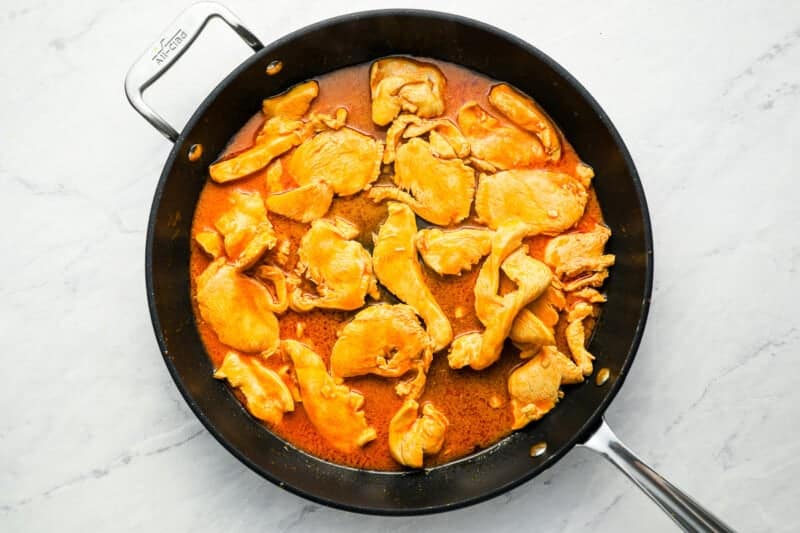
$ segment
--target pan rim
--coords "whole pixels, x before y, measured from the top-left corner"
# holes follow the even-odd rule
[[[313,502],[346,511],[365,514],[388,516],[405,516],[430,514],[454,510],[483,502],[529,481],[551,467],[578,444],[582,443],[600,422],[602,416],[623,385],[640,346],[651,304],[654,266],[653,242],[651,220],[643,186],[631,155],[619,133],[601,106],[576,78],[557,62],[528,42],[506,31],[476,19],[439,11],[415,9],[378,9],[354,12],[326,19],[297,29],[275,40],[242,62],[218,83],[198,106],[182,130],[166,160],[154,194],[149,215],[145,252],[145,278],[149,312],[155,335],[165,363],[174,383],[194,414],[214,438],[237,459],[250,469],[277,486]],[[640,314],[629,350],[617,378],[592,414],[571,438],[544,461],[533,466],[513,480],[477,495],[445,504],[404,508],[361,506],[325,498],[284,481],[256,463],[227,440],[197,403],[183,382],[169,355],[169,348],[161,327],[154,288],[153,259],[157,214],[171,170],[188,134],[201,119],[208,107],[226,87],[242,73],[283,43],[308,33],[353,20],[381,16],[425,17],[448,22],[454,22],[497,35],[536,57],[552,69],[583,98],[609,132],[614,142],[619,148],[642,211],[643,238],[645,246],[644,291],[640,309]],[[488,451],[506,439],[502,439],[484,451]],[[440,466],[446,466],[467,458],[462,458]]]

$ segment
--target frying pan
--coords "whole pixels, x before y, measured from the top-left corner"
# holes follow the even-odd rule
[[[130,104],[175,145],[167,159],[156,190],[149,219],[146,249],[146,278],[149,306],[155,333],[169,371],[186,401],[211,434],[238,459],[268,480],[315,502],[351,511],[389,515],[412,515],[450,510],[486,500],[531,479],[555,463],[577,444],[605,456],[653,499],[682,528],[693,531],[731,531],[723,523],[642,462],[611,432],[602,415],[622,385],[640,342],[650,302],[653,267],[651,227],[645,198],[632,158],[608,117],[588,92],[557,63],[526,42],[484,23],[448,14],[414,10],[387,10],[356,13],[320,22],[290,34],[265,47],[227,8],[213,2],[200,2],[184,11],[130,70],[124,84]],[[581,156],[596,170],[595,188],[613,235],[608,248],[618,259],[605,288],[609,297],[590,344],[600,366],[610,369],[610,378],[602,387],[591,383],[571,388],[559,406],[540,421],[469,457],[424,471],[382,472],[343,467],[311,456],[282,440],[249,415],[224,382],[212,378],[213,368],[198,333],[191,308],[189,271],[190,231],[194,209],[207,175],[207,168],[235,132],[260,108],[262,98],[282,91],[296,83],[336,69],[395,53],[435,58],[459,64],[511,84],[534,96],[553,118]],[[212,17],[223,20],[255,51],[208,95],[179,133],[145,103],[141,94],[181,56]],[[265,68],[276,59],[284,64],[278,75],[266,76]],[[531,445],[546,442],[546,452],[531,458]],[[203,146],[200,158],[188,157],[193,144]]]

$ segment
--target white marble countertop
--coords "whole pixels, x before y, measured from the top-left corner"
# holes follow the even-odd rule
[[[0,531],[429,531],[673,530],[671,522],[635,487],[599,458],[577,449],[536,480],[489,502],[443,515],[397,519],[358,516],[314,505],[263,481],[224,450],[193,417],[168,376],[152,333],[144,291],[144,236],[152,192],[171,145],[129,108],[121,87],[128,66],[186,4],[158,0],[69,2],[30,0],[0,6],[0,185],[1,250],[0,358],[6,378],[0,396]],[[798,531],[800,491],[800,320],[794,307],[800,294],[800,209],[794,189],[800,158],[800,5],[796,1],[703,3],[599,2],[584,0],[561,8],[550,2],[428,1],[406,3],[478,17],[527,39],[560,62],[594,94],[625,138],[641,173],[653,217],[656,257],[654,300],[646,334],[629,379],[607,414],[621,438],[667,476],[741,531]],[[171,121],[180,126],[207,91],[249,52],[222,24],[211,24],[208,34],[147,97]],[[229,0],[227,4],[265,41],[331,15],[390,4],[382,2]]]

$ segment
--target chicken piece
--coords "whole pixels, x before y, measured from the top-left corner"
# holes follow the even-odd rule
[[[559,312],[564,309],[566,302],[563,292],[551,284],[541,296],[521,310],[515,319],[510,332],[509,337],[521,351],[520,357],[526,358],[534,356],[542,346],[555,344],[554,329],[560,317]]]
[[[477,170],[483,173],[492,174],[496,173],[498,171],[497,167],[496,167],[487,161],[474,156],[470,156],[466,161]]]
[[[283,355],[289,364],[283,364],[278,368],[277,373],[280,378],[287,387],[290,392],[295,404],[302,403],[302,399],[296,375],[288,355]]]
[[[392,122],[386,133],[385,149],[383,156],[383,164],[390,164],[394,162],[396,158],[396,151],[406,130],[410,124],[420,124],[424,120],[412,114],[401,114]]]
[[[543,346],[555,344],[554,331],[552,327],[548,326],[535,314],[527,308],[522,308],[514,320],[509,335],[511,341],[524,352],[539,348]]]
[[[566,305],[566,300],[563,291],[551,284],[542,296],[527,306],[526,308],[539,318],[545,325],[551,328],[555,326],[559,319],[559,315]]]
[[[504,124],[488,113],[477,102],[467,102],[459,111],[457,120],[459,126],[468,140],[473,156],[490,164],[492,169],[507,169],[532,166],[547,159],[544,149],[538,139],[533,135],[515,126]]]
[[[469,270],[484,256],[490,253],[491,247],[491,232],[483,229],[469,229],[465,228],[444,232],[439,229],[423,229],[418,232],[415,239],[416,246],[425,263],[440,275],[456,275]]]
[[[279,116],[288,119],[297,120],[303,117],[309,109],[313,100],[319,95],[319,86],[317,81],[312,80],[296,85],[284,93],[263,100],[262,105],[262,111],[265,116],[269,118]]]
[[[585,301],[589,303],[604,303],[608,300],[606,296],[593,288],[587,287],[574,292],[572,295],[574,297]]]
[[[224,183],[239,179],[265,167],[276,158],[301,143],[311,135],[313,128],[300,119],[308,110],[312,102],[318,94],[319,89],[316,81],[310,81],[295,86],[285,93],[264,100],[262,104],[262,112],[267,119],[258,134],[253,146],[231,157],[210,165],[209,172],[213,181]]]
[[[393,180],[398,188],[382,186],[370,190],[369,197],[376,201],[389,199],[406,203],[421,217],[436,225],[445,226],[462,221],[468,216],[475,190],[474,170],[458,159],[440,159],[433,154],[431,144],[419,138],[414,138],[397,149]]]
[[[588,376],[592,374],[594,356],[585,348],[585,332],[583,324],[583,320],[593,314],[593,305],[582,301],[575,303],[568,313],[567,317],[568,323],[565,332],[565,336],[574,362],[581,370],[584,376]]]
[[[333,188],[324,181],[313,181],[297,188],[269,195],[266,201],[267,206],[270,211],[302,223],[309,223],[322,217],[329,211],[333,198]]]
[[[278,346],[279,335],[278,322],[273,312],[271,295],[264,285],[239,273],[234,267],[227,265],[223,257],[211,263],[197,279],[196,297],[201,317],[210,325],[222,343],[244,352],[257,353],[272,353]]]
[[[611,234],[610,230],[602,225],[597,225],[592,231],[580,233],[569,233],[558,236],[550,240],[545,248],[544,259],[547,264],[552,267],[560,278],[571,278],[589,272],[599,272],[614,264],[615,256],[611,255],[603,255],[604,248]]]
[[[213,230],[205,230],[198,232],[195,236],[195,240],[205,253],[215,259],[224,255],[224,244],[222,238],[218,232]]]
[[[268,194],[276,194],[291,189],[284,179],[284,168],[280,159],[276,159],[267,166],[265,174],[266,187]]]
[[[586,189],[570,175],[553,171],[520,169],[500,172],[494,175],[481,175],[475,201],[475,208],[480,220],[494,230],[502,223],[514,220],[519,220],[534,226],[534,233],[557,234],[573,226],[583,214],[588,198]]]
[[[492,237],[492,251],[479,272],[474,289],[476,314],[481,322],[486,328],[481,334],[471,334],[460,337],[461,341],[454,344],[448,356],[448,362],[451,368],[457,369],[469,366],[476,370],[481,370],[493,364],[500,356],[505,338],[509,335],[514,320],[523,307],[541,295],[548,288],[553,275],[547,266],[529,256],[527,246],[520,246],[521,241],[530,228],[520,223],[513,223],[499,229]],[[501,268],[508,278],[517,285],[517,289],[502,296],[498,295]],[[476,335],[480,335],[479,343]]]
[[[453,330],[447,318],[425,283],[417,256],[414,240],[417,229],[414,213],[406,204],[391,202],[388,205],[388,217],[379,230],[373,252],[373,266],[378,280],[399,299],[412,307],[425,323],[427,331],[434,344],[433,348],[434,352],[441,350],[449,344],[453,337]]]
[[[586,273],[602,271],[615,264],[615,256],[611,254],[594,257],[582,257],[568,263],[560,264],[555,273],[563,278],[573,278]]]
[[[316,285],[318,295],[306,294],[298,287],[293,287],[290,296],[290,306],[297,311],[306,311],[316,308],[351,310],[364,306],[365,295],[378,296],[377,284],[373,272],[371,257],[359,242],[353,240],[359,233],[358,228],[351,223],[341,218],[315,220],[308,231],[301,240],[298,255],[299,260],[297,270]]]
[[[468,366],[473,360],[477,361],[479,359],[482,346],[483,338],[482,333],[476,332],[471,332],[456,337],[452,342],[448,356],[448,363],[451,368],[458,369]]]
[[[352,195],[364,189],[378,178],[383,152],[383,144],[374,139],[350,128],[343,128],[335,131],[324,131],[307,140],[295,150],[288,163],[288,171],[301,186],[317,181],[324,181],[330,184],[336,194],[342,196]]]
[[[372,101],[372,121],[381,127],[388,124],[402,111],[407,111],[420,117],[429,118],[441,115],[445,109],[444,94],[446,82],[444,75],[435,65],[401,57],[394,57],[377,60],[370,68],[370,85]]]
[[[336,109],[333,115],[324,113],[312,113],[309,118],[309,120],[316,132],[323,131],[327,129],[334,130],[339,130],[346,124],[348,113],[346,108],[342,107]]]
[[[278,374],[274,371],[264,366],[259,357],[243,356],[230,350],[225,356],[222,365],[214,372],[214,377],[218,379],[227,379],[231,386],[239,389],[245,397],[247,410],[255,417],[274,425],[280,424],[284,413],[294,411],[294,401],[290,390]]]
[[[412,114],[402,114],[395,119],[387,132],[386,139],[386,148],[384,152],[383,162],[388,165],[396,160],[396,150],[401,138],[408,139],[423,136],[427,134],[433,155],[442,159],[465,158],[470,154],[470,146],[466,139],[453,122],[448,119],[422,119]]]
[[[511,405],[514,419],[512,426],[514,430],[522,428],[532,421],[539,420],[556,405],[560,398],[560,388],[562,384],[575,384],[583,381],[583,376],[579,368],[553,346],[546,346],[539,351],[537,355],[525,364],[512,372],[508,380],[508,389],[511,399]]]
[[[512,88],[506,84],[498,84],[491,88],[489,95],[489,102],[503,115],[521,128],[534,134],[539,138],[549,159],[553,161],[560,160],[562,151],[560,135],[555,125],[535,101]]]
[[[263,281],[273,285],[275,293],[274,298],[271,292],[268,292],[267,305],[272,312],[280,314],[285,312],[288,308],[288,291],[285,273],[280,269],[271,265],[260,265],[255,271],[256,276]]]
[[[409,394],[413,398],[419,397],[425,384],[425,377],[432,359],[432,341],[419,322],[418,317],[410,306],[401,304],[395,305],[379,304],[368,307],[357,314],[342,330],[332,349],[331,358],[331,373],[334,378],[344,378],[369,374],[392,378],[400,377],[412,370],[416,370],[416,376],[396,387],[399,395]]]
[[[504,341],[511,331],[515,319],[523,307],[542,293],[550,282],[551,271],[542,263],[528,256],[527,247],[523,246],[508,256],[502,267],[505,274],[519,286],[516,290],[502,296],[495,295],[493,299],[483,298],[483,304],[478,303],[476,282],[476,309],[479,318],[486,328],[480,335],[480,343],[474,338],[464,339],[458,344],[454,343],[452,350],[448,355],[448,362],[451,368],[462,368],[468,365],[475,370],[482,370],[497,361],[501,354]]]
[[[574,292],[587,287],[601,287],[609,275],[607,270],[602,270],[600,271],[585,275],[583,275],[563,283],[563,289],[567,292]]]
[[[311,135],[311,129],[301,120],[291,120],[277,116],[267,120],[256,138],[254,145],[246,150],[232,157],[212,164],[209,168],[209,173],[212,180],[218,183],[225,183],[245,177],[265,167],[276,158],[294,147],[299,145]]]
[[[588,190],[590,186],[591,182],[595,175],[592,167],[582,162],[576,163],[574,174],[577,180]]]
[[[275,246],[272,258],[275,264],[285,269],[288,265],[292,248],[292,244],[289,239],[284,237],[279,239],[277,245]]]
[[[260,194],[235,190],[230,193],[228,198],[231,208],[218,218],[214,225],[224,238],[224,247],[228,257],[238,269],[244,270],[254,265],[266,251],[274,246],[277,240],[276,234],[268,218],[265,206]]]
[[[364,396],[337,382],[327,372],[322,358],[307,346],[295,340],[283,340],[280,347],[292,359],[300,390],[304,409],[309,419],[320,434],[336,449],[345,453],[355,452],[367,443],[375,439],[377,435],[376,430],[368,424],[363,410]]]
[[[447,417],[430,403],[424,403],[422,410],[422,416],[418,416],[419,406],[415,400],[410,399],[405,401],[401,407],[390,421],[389,430],[389,448],[393,458],[401,464],[413,468],[422,468],[424,455],[436,454],[440,451],[444,442],[445,433],[449,425]]]

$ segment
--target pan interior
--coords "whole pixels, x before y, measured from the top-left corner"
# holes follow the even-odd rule
[[[155,331],[170,373],[195,414],[227,449],[262,476],[314,501],[349,510],[383,514],[415,514],[442,511],[481,501],[528,480],[558,460],[592,428],[620,387],[637,349],[649,304],[652,269],[652,246],[646,205],[636,171],[623,142],[597,103],[566,71],[530,45],[487,25],[450,15],[418,11],[378,11],[350,15],[316,24],[276,41],[238,67],[207,98],[191,118],[166,162],[154,199],[148,231],[146,266],[148,297]],[[333,70],[394,54],[430,57],[456,63],[514,85],[534,96],[553,118],[584,160],[596,170],[595,188],[613,235],[607,248],[618,260],[605,286],[609,298],[589,348],[612,376],[602,388],[590,382],[571,389],[559,406],[545,418],[482,452],[424,472],[395,473],[358,470],[328,463],[292,448],[249,416],[224,383],[211,379],[212,368],[193,321],[189,283],[189,237],[194,208],[206,177],[207,166],[260,104],[265,95],[275,94],[296,83]],[[533,459],[529,452],[532,444],[547,441],[547,452]],[[284,64],[279,75],[265,76],[266,66],[277,59]],[[190,161],[186,155],[193,144],[203,144],[200,160]]]

